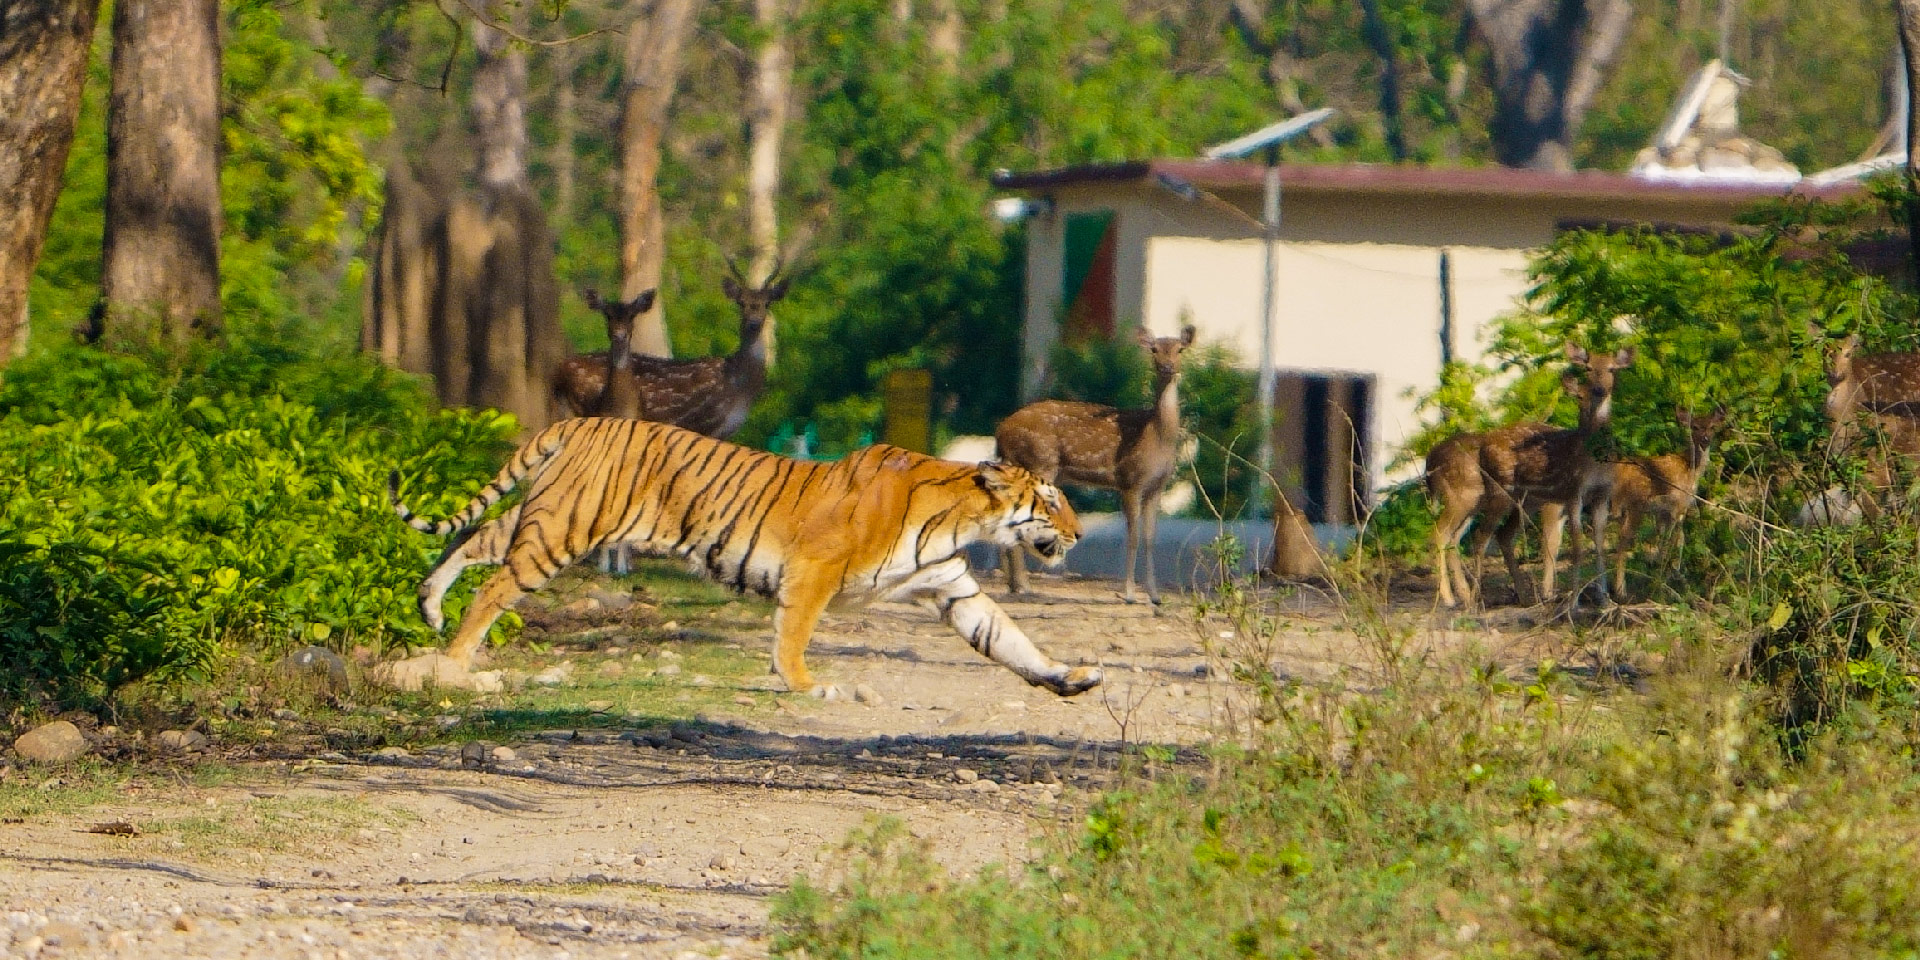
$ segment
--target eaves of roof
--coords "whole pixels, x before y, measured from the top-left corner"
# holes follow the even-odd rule
[[[1359,164],[1281,164],[1280,173],[1286,192],[1482,196],[1502,198],[1550,197],[1588,199],[1628,199],[1658,203],[1694,203],[1719,200],[1731,205],[1787,196],[1833,199],[1853,194],[1860,186],[1850,182],[1820,186],[1707,182],[1650,181],[1623,174],[1593,171],[1566,173],[1504,168],[1445,168]],[[1163,176],[1211,191],[1234,191],[1260,188],[1266,171],[1264,165],[1240,161],[1155,159],[1024,172],[999,171],[990,178],[993,185],[1006,190],[1041,191],[1059,187],[1152,182]]]

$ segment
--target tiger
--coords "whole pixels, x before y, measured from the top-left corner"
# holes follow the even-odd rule
[[[791,691],[826,696],[835,690],[816,681],[803,659],[819,618],[831,600],[908,599],[932,608],[974,648],[1028,682],[1067,697],[1102,683],[1098,666],[1070,667],[1046,656],[975,582],[963,549],[975,540],[1023,550],[1056,568],[1081,534],[1078,519],[1057,488],[1014,465],[943,461],[888,445],[867,446],[832,464],[804,461],[751,449],[664,424],[621,418],[576,418],[550,425],[522,445],[487,485],[456,516],[435,522],[417,516],[402,502],[398,470],[388,476],[388,497],[397,515],[415,530],[434,535],[458,534],[419,589],[422,617],[438,631],[443,627],[442,598],[463,570],[478,563],[502,566],[477,591],[446,653],[466,669],[493,623],[524,595],[542,587],[562,569],[601,545],[625,543],[648,555],[679,557],[711,580],[775,600],[773,670]],[[491,507],[520,485],[526,487],[519,503],[475,527]]]

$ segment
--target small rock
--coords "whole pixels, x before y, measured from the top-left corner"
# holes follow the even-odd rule
[[[88,743],[77,727],[69,721],[57,720],[40,726],[16,739],[14,749],[22,758],[39,763],[65,763],[87,752]]]
[[[834,702],[845,700],[847,697],[840,687],[834,684],[819,684],[812,689],[811,694],[814,698]]]
[[[529,680],[531,684],[542,686],[559,686],[567,683],[571,677],[573,666],[571,661],[566,661],[560,664],[548,668],[532,676]]]
[[[197,731],[168,730],[159,734],[155,742],[159,749],[170,752],[186,752],[204,747],[208,741],[205,735]]]
[[[1183,698],[1188,695],[1188,691],[1184,684],[1178,683],[1168,685],[1167,692],[1170,697],[1177,698]]]
[[[670,620],[661,625],[660,629],[664,632],[670,632],[677,631],[680,626],[677,621]],[[676,657],[679,655],[670,651],[662,651],[660,655],[663,659],[669,656]]]
[[[432,720],[433,725],[441,730],[448,730],[458,725],[463,721],[462,717],[455,715],[444,715],[436,715]]]
[[[349,677],[347,663],[342,657],[332,651],[320,646],[307,646],[290,654],[279,661],[276,668],[284,675],[300,678],[315,684],[323,690],[338,694],[347,692],[349,688]]]
[[[1209,665],[1205,663],[1195,665],[1192,671],[1193,675],[1198,678],[1203,678],[1209,675],[1211,671]]]
[[[713,685],[714,681],[708,676],[701,674],[696,674],[689,680],[689,684],[696,687],[709,687]]]
[[[958,768],[952,773],[955,779],[964,784],[970,784],[979,780],[979,774],[974,770],[967,768]]]
[[[733,697],[733,702],[739,705],[749,707],[755,706],[757,702],[753,697],[745,694],[740,694]]]
[[[602,610],[604,605],[596,597],[588,596],[567,604],[560,608],[559,613],[565,616],[580,618],[588,617]]]
[[[1000,703],[1000,709],[1010,712],[1023,713],[1028,709],[1028,705],[1024,701],[1014,700]]]
[[[373,752],[372,757],[386,759],[398,759],[410,757],[410,753],[406,748],[395,746],[381,748]]]
[[[462,746],[460,753],[462,764],[469,767],[478,767],[484,765],[488,756],[488,751],[485,745],[479,741],[470,741]]]
[[[723,852],[715,854],[709,861],[708,865],[710,869],[718,871],[724,871],[731,870],[734,865],[734,860],[732,856]]]
[[[661,666],[655,671],[657,676],[678,676],[681,672],[681,668],[678,664],[668,663]]]
[[[174,930],[184,933],[191,933],[195,931],[197,925],[192,918],[183,914],[174,918],[173,925]]]
[[[604,677],[618,677],[624,675],[626,668],[625,664],[619,661],[606,661],[601,664],[597,671]]]
[[[512,748],[504,746],[497,746],[492,749],[488,755],[492,762],[496,764],[503,764],[512,762],[519,758],[517,754]]]
[[[614,612],[624,611],[635,604],[630,593],[618,593],[597,587],[588,591],[588,598],[595,600],[606,610]]]
[[[285,722],[290,722],[299,720],[301,716],[297,711],[289,708],[279,708],[272,711],[272,718]]]
[[[970,784],[970,788],[976,792],[988,793],[1000,791],[1000,786],[995,780],[982,778]]]
[[[885,705],[886,699],[874,688],[868,684],[857,684],[854,690],[854,699],[858,702],[868,704],[876,707]]]
[[[590,700],[585,703],[586,708],[592,712],[597,713],[605,713],[610,711],[613,706],[613,702],[606,700]]]

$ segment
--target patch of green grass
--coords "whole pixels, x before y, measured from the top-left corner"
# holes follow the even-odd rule
[[[177,852],[203,859],[214,859],[242,852],[315,856],[339,849],[346,839],[362,829],[396,831],[418,821],[415,815],[358,798],[314,796],[271,796],[225,802],[202,812],[176,816],[161,816],[141,825],[144,832]]]

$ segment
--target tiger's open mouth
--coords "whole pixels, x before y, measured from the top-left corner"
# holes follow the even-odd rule
[[[1071,544],[1063,541],[1058,535],[1050,535],[1037,538],[1029,542],[1029,547],[1032,553],[1037,557],[1051,566],[1056,565],[1063,561],[1066,551]]]

